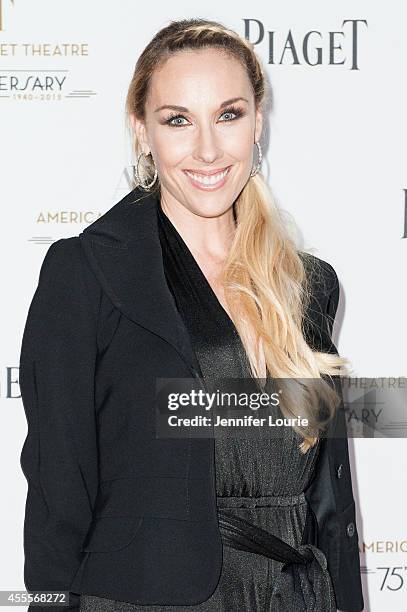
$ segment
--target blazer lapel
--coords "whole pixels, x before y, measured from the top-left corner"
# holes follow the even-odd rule
[[[83,230],[79,236],[89,263],[106,293],[118,309],[131,320],[163,338],[176,349],[195,375],[199,366],[186,329],[167,284],[163,265],[157,220],[158,198],[152,194],[147,194],[139,188],[135,188],[103,215]]]
[[[175,348],[196,376],[200,368],[183,321],[179,314],[165,278],[158,228],[157,211],[159,200],[154,194],[145,192],[137,187],[128,194],[94,222],[84,229],[79,236],[89,263],[106,293],[118,309],[131,320],[163,338]],[[320,345],[327,341],[320,335],[325,328],[322,314],[325,310],[324,296],[318,294],[309,309],[308,318],[314,323],[309,328],[305,326],[306,337],[311,346],[320,350]]]

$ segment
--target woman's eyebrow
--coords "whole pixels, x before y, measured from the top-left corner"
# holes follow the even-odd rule
[[[169,109],[181,112],[190,112],[188,111],[190,110],[185,107],[176,105],[162,105],[154,110],[155,113],[161,110],[165,109]],[[249,102],[246,98],[242,97],[235,97],[225,101],[221,104],[219,108],[222,108],[229,105],[239,101],[242,100],[248,103]]]

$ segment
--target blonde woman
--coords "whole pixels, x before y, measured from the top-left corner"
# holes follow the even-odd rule
[[[233,31],[214,21],[194,19],[172,22],[157,33],[139,57],[128,92],[126,108],[137,155],[135,189],[77,236],[55,241],[46,254],[25,327],[20,360],[20,383],[29,430],[20,458],[28,486],[24,531],[26,587],[31,591],[69,591],[71,610],[86,612],[155,610],[331,612],[337,609],[355,612],[363,609],[355,511],[339,376],[347,370],[330,337],[339,297],[338,277],[330,264],[296,249],[261,173],[261,137],[266,90],[264,74],[251,45]],[[212,376],[259,379],[319,379],[330,402],[329,435],[325,437],[312,401],[303,405],[310,427],[294,425],[275,439],[231,437],[220,438],[187,436],[172,439],[156,436],[155,407],[157,378],[210,380]],[[34,606],[38,612],[55,608]]]

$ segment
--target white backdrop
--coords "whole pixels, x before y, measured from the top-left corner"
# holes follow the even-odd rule
[[[273,3],[236,1],[225,6],[213,0],[151,4],[127,0],[116,2],[104,0],[0,0],[0,158],[3,226],[1,273],[3,296],[0,434],[2,498],[0,529],[1,545],[0,590],[24,589],[22,535],[26,483],[18,461],[27,429],[18,384],[19,347],[27,310],[38,280],[39,268],[49,244],[60,237],[75,235],[132,189],[127,174],[132,161],[124,127],[124,100],[137,57],[156,31],[173,19],[195,17],[215,18],[257,43],[256,49],[268,73],[273,93],[273,107],[267,115],[263,167],[279,205],[293,215],[302,234],[303,246],[333,264],[341,284],[340,304],[334,332],[339,352],[350,359],[356,376],[406,376],[406,330],[405,147],[407,141],[406,108],[407,11],[403,2],[366,0],[337,2],[281,0]],[[407,609],[406,448],[404,440],[349,440],[360,542],[365,610],[401,612]]]

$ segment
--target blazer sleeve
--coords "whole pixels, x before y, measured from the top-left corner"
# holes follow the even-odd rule
[[[361,582],[359,548],[359,536],[356,523],[355,506],[350,465],[346,422],[341,379],[337,376],[332,376],[334,386],[341,400],[330,428],[331,436],[324,440],[319,461],[318,473],[309,487],[307,498],[316,514],[319,526],[318,535],[319,545],[327,557],[329,570],[332,578],[337,606],[343,612],[359,612],[364,609],[364,602]],[[320,261],[325,269],[325,297],[320,298],[324,313],[320,334],[318,338],[318,350],[339,354],[332,338],[333,326],[338,306],[340,290],[337,274],[330,264],[322,260]]]
[[[326,317],[325,321],[327,326],[327,330],[328,346],[327,345],[328,352],[333,352],[338,354],[337,348],[333,342],[332,335],[333,331],[333,327],[339,301],[340,293],[339,280],[337,276],[336,272],[333,267],[328,264],[331,270],[331,287],[328,296],[326,311]]]
[[[28,591],[68,591],[85,553],[81,552],[82,544],[92,519],[92,511],[97,490],[97,442],[94,407],[94,377],[97,351],[96,347],[97,307],[91,283],[84,274],[84,258],[78,237],[59,239],[49,247],[42,264],[37,287],[30,305],[21,343],[19,379],[22,400],[28,427],[27,435],[20,456],[21,467],[28,484],[24,521],[24,582]],[[35,612],[79,611],[79,595],[70,594],[70,607],[30,606],[29,610]]]

